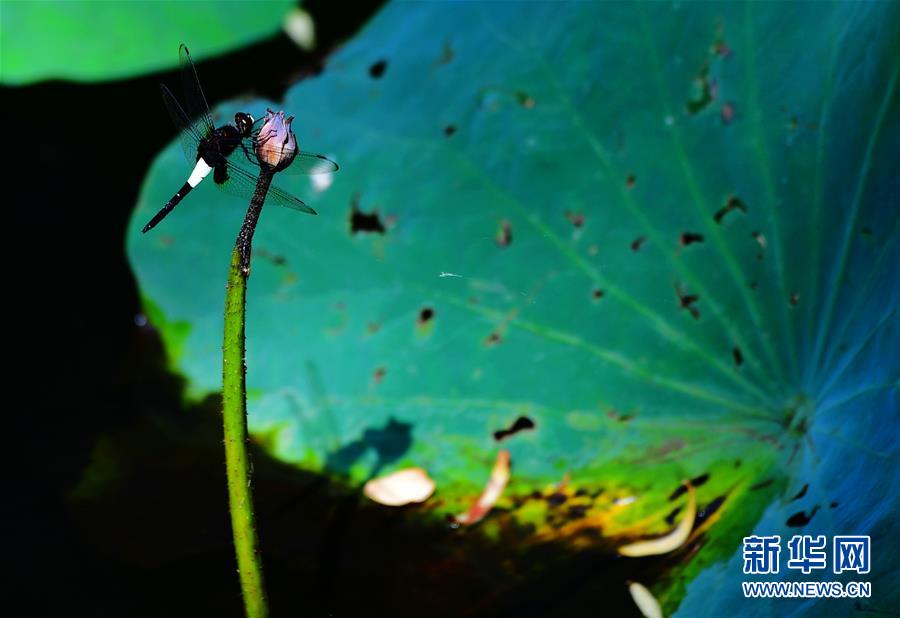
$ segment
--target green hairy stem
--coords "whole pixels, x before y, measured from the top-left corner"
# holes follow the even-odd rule
[[[269,615],[262,572],[258,535],[256,530],[250,481],[250,461],[247,447],[248,439],[246,399],[245,330],[246,289],[249,272],[252,237],[272,178],[272,173],[262,172],[232,253],[227,285],[224,318],[223,375],[223,416],[227,479],[233,536],[246,614],[250,618],[262,618]]]

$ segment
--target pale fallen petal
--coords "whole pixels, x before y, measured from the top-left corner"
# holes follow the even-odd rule
[[[670,552],[680,547],[688,538],[693,527],[696,514],[696,502],[695,491],[691,484],[686,484],[689,496],[688,503],[684,516],[674,530],[668,534],[660,538],[633,543],[619,548],[619,554],[631,557],[638,557],[662,554]]]
[[[465,525],[473,524],[481,520],[491,509],[502,494],[510,478],[510,456],[508,450],[501,450],[498,454],[489,480],[484,490],[479,498],[467,512],[454,518],[457,523]]]
[[[645,618],[663,618],[662,610],[658,602],[649,590],[641,584],[636,582],[629,582],[629,591],[639,610]]]
[[[312,50],[315,46],[315,28],[313,20],[309,13],[299,8],[296,8],[286,14],[283,23],[283,29],[289,38],[302,49],[306,51]]]
[[[377,503],[389,506],[401,506],[413,503],[419,503],[424,501],[432,495],[435,489],[435,483],[428,475],[426,471],[420,468],[408,468],[368,481],[364,487],[364,494],[369,498]]]

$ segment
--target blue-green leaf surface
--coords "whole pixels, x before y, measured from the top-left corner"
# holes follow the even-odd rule
[[[251,429],[283,460],[347,475],[356,481],[407,464],[429,469],[451,513],[478,494],[498,447],[491,434],[526,414],[537,426],[506,441],[514,461],[511,495],[560,481],[567,471],[576,485],[605,487],[612,501],[589,510],[610,537],[666,531],[667,497],[683,478],[709,477],[698,489],[698,502],[710,511],[698,534],[701,550],[680,553],[679,566],[652,586],[668,613],[679,607],[683,616],[821,612],[814,602],[745,600],[741,594],[740,537],[749,534],[870,534],[874,542],[871,609],[886,612],[897,590],[898,452],[898,98],[898,5],[889,3],[589,4],[391,4],[330,62],[323,75],[292,88],[282,106],[295,115],[300,146],[333,157],[343,166],[330,185],[291,176],[277,179],[321,212],[316,219],[268,206],[258,227],[248,302],[248,375]],[[189,171],[175,143],[158,158],[147,177],[127,242],[132,264],[175,362],[198,394],[219,389],[223,287],[230,251],[246,205],[205,186],[190,195],[161,226],[145,237],[138,230],[181,184]],[[563,538],[569,528],[549,526],[538,517],[535,534]],[[266,102],[224,106],[223,119],[240,107],[258,113]],[[853,600],[826,600],[830,611],[851,612]],[[786,523],[800,511],[813,516],[801,530]]]

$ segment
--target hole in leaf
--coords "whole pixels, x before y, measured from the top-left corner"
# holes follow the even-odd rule
[[[455,126],[451,124],[452,125],[448,125],[444,128],[444,132],[445,136],[449,137],[455,134],[457,130]]]
[[[420,310],[417,322],[421,327],[427,324],[434,318],[435,314],[434,309],[430,307],[424,307]]]
[[[686,104],[686,112],[692,116],[702,111],[710,105],[715,98],[717,87],[715,81],[709,78],[709,64],[705,61],[700,71],[693,81],[692,90],[692,96]]]
[[[564,493],[556,492],[551,494],[546,497],[546,502],[551,506],[559,506],[563,504],[567,501],[567,497]]]
[[[567,514],[570,519],[580,519],[585,517],[587,511],[588,505],[573,505],[569,507]]]
[[[698,487],[706,483],[710,477],[709,473],[705,473],[690,480],[687,484],[683,483],[676,488],[668,498],[669,501],[673,501],[682,495],[687,492],[687,485],[689,484],[694,487]]]
[[[519,416],[508,429],[503,429],[495,431],[493,435],[496,441],[500,441],[521,431],[535,428],[535,424],[528,416]]]
[[[682,495],[687,492],[686,484],[681,483],[670,495],[668,499],[669,501],[673,501]]]
[[[690,484],[696,488],[697,487],[701,486],[707,482],[710,477],[710,473],[705,473],[690,480]]]
[[[508,247],[512,241],[512,228],[511,224],[508,220],[504,219],[501,222],[495,238],[496,243],[501,247]]]
[[[351,234],[354,235],[360,232],[367,233],[372,233],[385,234],[386,230],[385,226],[376,210],[374,210],[370,213],[365,213],[358,209],[359,199],[359,194],[356,194],[351,203],[351,213],[350,218]]]
[[[384,74],[386,70],[387,66],[387,60],[381,59],[374,63],[369,67],[369,73],[372,78],[377,79],[381,78]]]
[[[584,224],[585,218],[582,213],[578,213],[567,211],[565,215],[568,221],[576,228],[581,228]]]
[[[631,244],[631,248],[634,252],[638,252],[646,241],[646,237],[642,236],[635,239]]]
[[[716,223],[721,224],[725,216],[729,213],[736,210],[746,213],[747,211],[747,207],[737,196],[730,196],[726,202],[726,204],[715,213],[714,218]]]
[[[680,244],[683,246],[687,246],[694,243],[701,243],[704,241],[704,237],[702,234],[689,232],[683,232],[680,237]]]
[[[719,509],[726,499],[726,496],[718,496],[704,507],[701,507],[698,511],[695,520],[695,526],[700,524],[711,516]]]
[[[676,285],[676,293],[679,300],[680,307],[690,313],[690,314],[695,320],[700,318],[700,310],[694,305],[699,301],[700,297],[698,294],[687,294],[680,286]]]
[[[790,527],[803,527],[809,523],[819,509],[819,505],[815,505],[808,516],[803,510],[794,514],[786,520],[786,525]]]
[[[740,367],[743,363],[743,358],[742,353],[739,347],[735,346],[732,351],[733,357],[734,362],[737,367]]]
[[[804,485],[795,496],[792,497],[790,501],[796,501],[804,497],[806,494],[808,490],[809,486],[808,484],[804,484]]]

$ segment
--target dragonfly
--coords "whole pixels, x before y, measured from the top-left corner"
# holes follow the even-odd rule
[[[170,116],[179,131],[179,136],[185,156],[193,168],[186,182],[143,228],[142,233],[148,232],[164,219],[188,193],[212,172],[214,184],[225,192],[239,197],[250,198],[256,187],[260,169],[260,153],[269,146],[258,140],[263,119],[256,120],[247,112],[237,112],[232,123],[216,127],[214,123],[194,65],[187,47],[183,43],[179,49],[180,70],[187,112],[164,84],[160,85],[163,99]],[[277,173],[291,174],[322,174],[338,171],[339,165],[322,155],[298,151],[291,164]],[[300,199],[273,184],[269,188],[265,199],[294,210],[315,215],[316,211]]]

